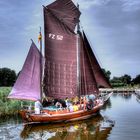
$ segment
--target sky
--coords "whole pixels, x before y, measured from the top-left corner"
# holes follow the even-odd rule
[[[107,70],[111,71],[111,77],[116,76],[122,76],[125,74],[127,74],[134,78],[140,73],[140,16],[140,0],[78,0],[74,0],[75,3],[79,3],[81,13],[80,22],[82,28],[85,32],[88,38],[94,52],[99,62],[101,67]],[[42,5],[47,5],[55,0],[1,0],[0,3],[0,68],[7,67],[12,69],[16,71],[17,73],[21,70],[31,44],[31,40],[32,38],[38,47],[39,45],[38,40],[39,28],[42,27],[42,33],[44,32],[43,29],[44,24],[43,21],[43,9]]]

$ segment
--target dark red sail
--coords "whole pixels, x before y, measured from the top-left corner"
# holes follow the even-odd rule
[[[79,18],[80,13],[76,6],[75,6],[71,0],[58,0],[46,7],[44,7],[44,18],[45,24],[44,22],[45,36],[45,59],[44,82],[44,91],[46,95],[51,97],[58,98],[73,97],[77,95],[77,54],[77,47],[76,49],[77,43],[77,37],[74,32],[75,25],[77,22]]]
[[[80,84],[81,89],[80,92],[81,95],[94,94],[98,94],[99,92],[99,90],[98,90],[96,81],[92,67],[91,59],[88,53],[88,49],[82,36],[80,32],[80,41],[81,39],[80,44],[80,78],[81,76],[80,81],[81,81]]]
[[[62,23],[68,28],[72,31],[76,30],[75,29],[76,24],[78,23],[80,14],[79,10],[74,4],[71,0],[56,0],[55,2],[47,6],[46,9],[47,7],[49,11],[50,10],[51,13]]]
[[[25,62],[21,71],[16,81],[16,82],[9,95],[8,98],[14,99],[25,100],[31,100],[35,101],[36,100],[41,99],[40,90],[40,57],[41,55],[38,49],[34,43],[32,42],[30,49]]]
[[[87,54],[88,52],[88,57],[90,58],[90,62],[92,67],[92,69],[94,73],[95,78],[98,86],[99,87],[111,88],[111,86],[109,82],[105,76],[96,58],[91,48],[87,38],[84,32],[83,31],[84,46],[86,46]]]

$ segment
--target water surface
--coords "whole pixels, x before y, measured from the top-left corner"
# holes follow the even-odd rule
[[[95,117],[92,118],[84,121],[80,121],[69,123],[50,124],[36,125],[23,125],[21,119],[17,118],[12,118],[8,120],[1,120],[0,123],[0,140],[23,140],[21,139],[30,140],[48,140],[46,139],[53,140],[127,140],[139,140],[140,136],[140,124],[139,126],[140,118],[140,100],[137,99],[135,95],[132,94],[128,95],[124,95],[121,93],[119,94],[113,94],[109,101],[105,105],[100,112],[100,114]]]

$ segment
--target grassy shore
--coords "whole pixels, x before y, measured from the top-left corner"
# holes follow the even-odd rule
[[[21,101],[16,100],[12,100],[7,98],[11,90],[11,87],[0,87],[0,117],[10,116],[17,115],[19,111],[21,108]],[[30,103],[23,101],[22,103],[27,105],[28,104]]]

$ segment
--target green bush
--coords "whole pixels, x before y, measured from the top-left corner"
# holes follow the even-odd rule
[[[21,102],[24,104],[22,105],[28,105],[31,103],[27,101],[22,101],[17,100],[9,99],[7,98],[11,90],[11,87],[0,87],[0,116],[11,115],[17,115],[19,111],[21,108]]]
[[[124,87],[126,85],[123,83],[111,83],[111,86],[114,87]]]

